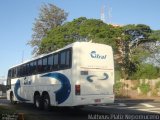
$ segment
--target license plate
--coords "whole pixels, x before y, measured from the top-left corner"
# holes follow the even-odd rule
[[[94,99],[95,103],[100,103],[101,101],[101,99],[95,99],[95,101]]]

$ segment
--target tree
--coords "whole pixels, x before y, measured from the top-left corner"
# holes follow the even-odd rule
[[[125,33],[128,37],[128,44],[129,48],[126,52],[127,56],[128,54],[128,59],[125,60],[126,64],[127,63],[125,67],[126,71],[124,72],[128,74],[129,78],[132,78],[132,76],[137,76],[136,80],[137,79],[142,77],[136,75],[141,71],[142,68],[141,68],[144,63],[148,63],[156,65],[156,63],[160,63],[160,54],[159,56],[160,46],[159,42],[160,38],[160,31],[155,31],[151,30],[149,26],[141,24],[137,24],[139,25],[128,25],[124,27]],[[147,69],[146,67],[145,69]],[[126,62],[127,61],[129,62]]]
[[[118,36],[118,30],[114,30],[116,29],[112,26],[104,23],[100,20],[94,19],[88,19],[84,17],[79,17],[81,18],[75,19],[71,22],[69,22],[61,26],[55,28],[48,32],[47,36],[42,40],[39,51],[41,53],[39,54],[47,53],[52,51],[63,47],[66,45],[76,41],[91,41],[92,39],[92,42],[107,44],[113,46],[114,50],[116,47],[115,40]]]
[[[69,14],[65,12],[65,11],[58,7],[52,4],[43,4],[40,9],[40,13],[38,17],[38,18],[35,19],[35,22],[33,26],[33,30],[32,39],[27,43],[32,47],[34,48],[33,53],[36,54],[40,54],[38,53],[39,49],[42,39],[48,34],[46,33],[52,29],[56,28],[58,26],[62,25],[62,24],[66,19],[68,15]]]
[[[149,51],[150,55],[147,59],[146,62],[147,60],[149,64],[150,63],[156,66],[160,66],[160,53],[159,55],[160,51],[160,30],[156,30],[152,31],[152,32],[149,37],[150,40],[151,38],[152,42],[150,42],[146,43],[145,48]]]
[[[123,76],[122,77],[126,79],[130,78],[128,77],[135,73],[137,68],[137,64],[139,64],[142,58],[146,57],[147,53],[144,52],[144,48],[142,48],[142,50],[140,45],[143,43],[150,41],[149,37],[152,31],[149,26],[141,24],[137,24],[139,25],[127,25],[123,27],[123,36],[121,38],[121,45],[120,45],[122,49],[122,54],[121,61],[122,59],[121,67],[122,71],[121,71]]]

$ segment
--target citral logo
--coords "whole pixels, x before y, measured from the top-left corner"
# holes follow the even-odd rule
[[[101,55],[97,53],[95,52],[97,51],[92,51],[90,54],[92,58],[102,59],[106,59],[107,55]]]

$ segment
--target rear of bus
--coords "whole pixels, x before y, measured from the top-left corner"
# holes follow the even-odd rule
[[[75,68],[76,70],[72,73],[77,77],[73,78],[75,79],[74,88],[75,93],[74,96],[74,106],[84,105],[95,104],[100,104],[113,103],[114,101],[113,84],[114,86],[114,70],[113,53],[112,49],[110,46],[102,44],[92,43],[83,42],[81,43],[77,43],[74,48],[73,57],[77,58],[73,61],[73,63],[76,67]]]

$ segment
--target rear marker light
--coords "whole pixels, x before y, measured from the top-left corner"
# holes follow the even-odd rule
[[[80,95],[80,88],[81,90],[80,86],[81,85],[75,85],[75,95]]]

